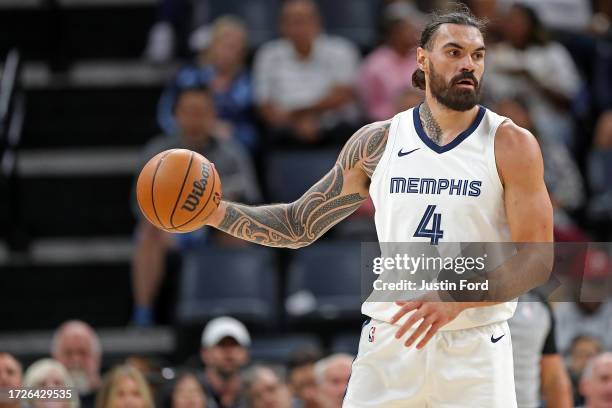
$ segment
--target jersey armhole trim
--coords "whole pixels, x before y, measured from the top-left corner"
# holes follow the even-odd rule
[[[495,153],[495,142],[497,131],[500,125],[510,119],[504,118],[495,126],[491,130],[489,136],[489,142],[487,146],[487,160],[489,169],[489,173],[491,178],[494,183],[503,193],[504,187],[501,176],[499,173],[497,165],[497,161]]]

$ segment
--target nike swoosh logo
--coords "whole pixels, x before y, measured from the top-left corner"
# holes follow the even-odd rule
[[[496,343],[502,338],[506,335],[504,334],[503,333],[500,337],[496,338],[493,337],[493,335],[491,335],[491,341],[492,343]]]
[[[398,153],[398,157],[402,157],[414,152],[415,151],[420,149],[421,148],[417,148],[407,152],[403,152],[401,148],[399,152]]]

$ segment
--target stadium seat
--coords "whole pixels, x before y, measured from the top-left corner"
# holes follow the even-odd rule
[[[286,334],[288,335],[272,336],[267,337],[261,336],[254,336],[250,351],[251,351],[251,359],[255,362],[282,364],[286,363],[291,355],[294,351],[309,346],[321,349],[322,345],[319,337],[315,335],[305,334]]]
[[[377,17],[380,12],[381,5],[379,0],[336,0],[332,1],[324,0],[318,0],[326,31],[332,34],[342,36],[352,41],[361,47],[366,48],[374,46],[377,40]]]
[[[270,153],[267,163],[267,184],[271,201],[276,202],[290,202],[296,200],[331,169],[339,153],[337,149],[329,150],[305,151],[278,151]]]
[[[352,332],[348,333],[343,333],[336,336],[332,339],[331,348],[331,353],[345,353],[353,355],[356,355],[358,351],[360,336],[360,332]]]
[[[278,292],[277,273],[274,255],[270,250],[262,248],[212,248],[187,253],[184,258],[179,293],[179,303],[177,309],[178,323],[183,325],[198,324],[215,317],[223,315],[231,315],[246,323],[258,324],[269,327],[274,326],[277,320],[277,306]]]
[[[360,319],[361,291],[360,260],[360,244],[344,242],[319,243],[296,251],[289,267],[288,276],[287,293],[285,304],[289,322],[294,323],[314,321],[355,321]]]

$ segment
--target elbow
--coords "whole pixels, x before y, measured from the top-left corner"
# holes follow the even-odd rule
[[[528,290],[547,284],[552,273],[554,261],[554,243],[548,242],[532,242],[520,244],[519,252],[516,254],[518,263],[515,265],[524,270],[523,276],[525,287]]]

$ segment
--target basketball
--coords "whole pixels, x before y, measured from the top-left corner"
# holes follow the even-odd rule
[[[160,153],[150,159],[140,172],[137,183],[137,200],[140,208],[147,220],[157,227],[168,232],[179,233],[191,232],[204,226],[207,219],[217,208],[221,199],[221,183],[220,178],[213,164],[200,154],[186,149],[172,149]]]

